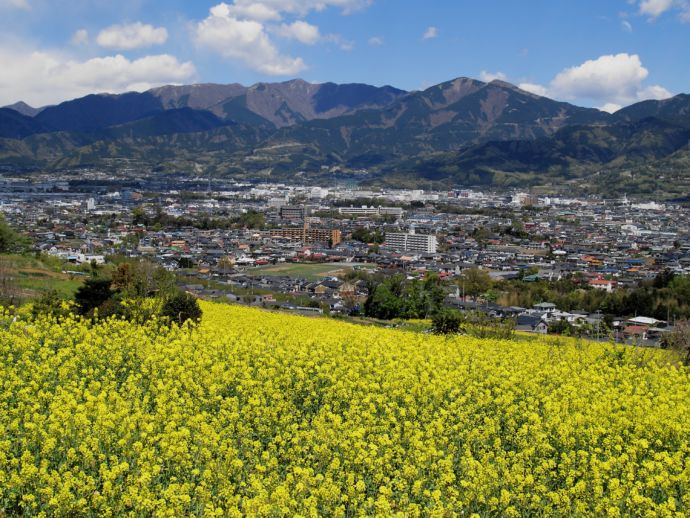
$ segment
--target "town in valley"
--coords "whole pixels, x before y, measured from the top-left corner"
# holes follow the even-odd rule
[[[635,303],[645,287],[665,288],[674,279],[690,275],[690,210],[681,203],[630,198],[612,192],[610,197],[569,197],[522,190],[486,191],[469,189],[417,190],[373,188],[346,182],[323,187],[182,177],[125,181],[92,171],[76,180],[57,181],[49,175],[5,176],[0,183],[0,208],[8,224],[28,234],[36,257],[50,257],[61,265],[60,276],[77,281],[92,269],[120,259],[149,261],[175,274],[179,287],[202,298],[307,314],[349,317],[362,316],[374,280],[397,275],[409,281],[434,276],[443,290],[443,305],[464,312],[480,312],[494,319],[512,319],[516,330],[537,333],[584,333],[590,338],[656,346],[688,309],[680,304]],[[23,272],[5,268],[5,287]],[[627,293],[627,304],[616,306],[610,301],[616,293]],[[29,292],[16,287],[11,294],[19,300]]]

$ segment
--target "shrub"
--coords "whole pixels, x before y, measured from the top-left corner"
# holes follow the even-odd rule
[[[179,291],[167,299],[164,303],[161,311],[161,315],[170,319],[180,325],[189,320],[196,322],[202,317],[202,311],[195,296],[185,292]]]
[[[36,300],[34,302],[31,309],[32,316],[36,318],[41,315],[49,315],[55,317],[65,317],[71,313],[71,308],[70,303],[62,299],[56,290],[49,290],[43,294]]]
[[[85,315],[91,312],[100,306],[113,296],[114,292],[111,288],[111,279],[91,278],[86,280],[82,286],[77,291],[75,295],[75,303],[77,304],[79,313]]]
[[[512,319],[493,318],[485,313],[480,311],[474,311],[463,314],[461,324],[464,331],[471,336],[484,339],[490,338],[493,339],[509,339],[513,338],[516,322]]]
[[[97,307],[98,313],[97,313],[99,318],[107,318],[113,316],[118,317],[126,317],[121,301],[116,298],[112,297],[105,301]]]
[[[437,334],[455,334],[459,332],[462,319],[461,315],[458,311],[444,308],[435,313],[432,318],[432,329]]]
[[[672,331],[664,336],[660,344],[662,348],[670,349],[680,354],[685,365],[690,365],[690,320],[677,321]]]

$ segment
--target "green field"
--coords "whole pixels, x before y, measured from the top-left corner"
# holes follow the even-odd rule
[[[22,294],[31,297],[53,290],[57,292],[61,298],[71,298],[83,282],[82,278],[77,277],[71,278],[68,276],[52,276],[39,272],[30,273],[24,272],[20,272],[17,282],[18,287],[22,290]]]
[[[354,267],[359,266],[364,268],[373,269],[373,265],[366,265],[358,263],[328,263],[324,264],[294,263],[282,263],[278,264],[252,268],[246,271],[249,275],[280,276],[285,276],[305,278],[311,280],[318,280],[324,277],[336,276],[339,277],[353,270]]]
[[[61,261],[46,257],[37,258],[32,256],[4,255],[0,257],[0,276],[2,280],[3,296],[21,302],[34,298],[54,289],[62,298],[71,298],[82,283],[84,278],[77,275],[63,273],[63,265]],[[75,265],[70,265],[71,269],[76,269]]]

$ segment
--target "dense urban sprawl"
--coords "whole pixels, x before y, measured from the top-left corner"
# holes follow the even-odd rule
[[[519,192],[376,190],[350,186],[303,187],[280,184],[243,184],[205,180],[108,181],[98,177],[76,181],[5,178],[0,184],[0,208],[9,224],[31,236],[34,250],[75,264],[100,264],[115,256],[146,258],[176,273],[182,287],[198,296],[303,312],[349,314],[362,305],[372,285],[355,273],[401,272],[408,278],[437,274],[447,291],[446,304],[465,311],[479,309],[494,316],[515,318],[518,329],[544,333],[564,323],[610,329],[619,340],[653,343],[679,318],[667,306],[665,315],[629,314],[612,315],[605,327],[602,312],[562,307],[550,300],[537,300],[523,308],[517,296],[497,295],[483,289],[474,294],[462,279],[467,270],[486,271],[492,282],[519,280],[524,283],[575,279],[578,289],[610,293],[658,279],[660,275],[684,276],[690,273],[690,220],[687,208],[680,205],[627,199],[623,197],[572,199]]]

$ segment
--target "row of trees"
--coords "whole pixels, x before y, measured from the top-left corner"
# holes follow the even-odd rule
[[[380,244],[384,243],[385,239],[385,234],[378,230],[369,230],[363,227],[360,227],[352,231],[351,239],[364,243],[371,243]]]
[[[502,304],[529,307],[541,301],[553,302],[561,309],[604,313],[607,317],[597,328],[586,324],[575,326],[564,321],[553,324],[552,329],[555,333],[576,336],[603,334],[608,333],[611,315],[641,315],[652,316],[663,320],[687,319],[690,315],[690,277],[679,277],[670,272],[662,272],[653,280],[641,283],[637,287],[620,289],[610,293],[588,287],[585,278],[578,276],[551,282],[546,281],[526,282],[519,280],[494,282],[486,270],[472,268],[464,271],[456,281],[457,288],[464,296],[476,299],[480,297],[491,302],[498,300]],[[369,285],[369,295],[364,306],[365,316],[388,320],[398,318],[410,319],[434,317],[438,322],[433,325],[435,329],[451,329],[455,326],[471,329],[478,335],[511,334],[515,322],[505,322],[478,315],[454,315],[443,307],[445,291],[442,281],[436,275],[430,275],[422,280],[409,280],[400,274],[385,278],[378,276],[366,278]]]
[[[464,270],[456,282],[460,293],[475,300],[480,297],[491,302],[497,302],[506,306],[532,307],[534,304],[547,301],[552,302],[564,311],[583,310],[593,313],[599,311],[608,315],[645,315],[664,320],[690,318],[690,276],[678,276],[669,271],[660,272],[653,280],[640,282],[637,286],[616,289],[612,292],[590,288],[585,277],[578,274],[558,281],[539,280],[532,282],[526,282],[521,279],[502,281],[493,281],[486,270],[472,268]]]
[[[446,294],[439,277],[435,275],[429,275],[423,280],[409,280],[399,273],[380,282],[370,281],[368,297],[364,305],[365,316],[382,319],[407,318],[405,319],[428,318],[441,308]]]
[[[255,229],[261,229],[265,227],[265,218],[263,213],[254,210],[250,210],[243,214],[231,217],[204,217],[196,218],[178,217],[170,215],[164,212],[160,206],[155,206],[153,212],[150,216],[143,207],[138,207],[132,210],[132,220],[133,224],[137,225],[141,224],[154,229],[191,227],[203,230],[216,229],[244,228]]]
[[[600,312],[607,316],[643,315],[672,321],[690,318],[690,277],[677,275],[668,271],[661,272],[652,280],[641,282],[636,286],[616,289],[611,293],[589,287],[585,276],[577,275],[555,281],[540,280],[529,282],[520,279],[504,281],[494,281],[485,269],[471,268],[463,271],[454,282],[458,293],[465,298],[495,302],[505,306],[531,307],[539,302],[552,302],[565,311],[583,310],[591,313]],[[442,300],[443,285],[437,277],[432,276],[422,281],[408,281],[399,275],[388,278],[357,272],[350,277],[366,280],[369,286],[369,297],[365,306],[365,315],[380,318],[415,318],[431,315],[438,304],[428,302],[432,300]],[[582,329],[564,329],[564,331],[575,334]],[[432,286],[436,297],[430,295]]]
[[[201,310],[195,297],[178,289],[173,274],[147,261],[128,261],[119,264],[111,276],[98,275],[97,271],[80,286],[74,296],[73,305],[64,304],[56,292],[52,291],[45,294],[34,303],[33,308],[34,314],[49,313],[55,316],[61,316],[73,311],[88,318],[116,316],[127,319],[141,322],[157,315],[181,324],[188,320],[197,321],[201,316]]]
[[[498,301],[505,305],[528,307],[543,301],[554,302],[561,310],[584,310],[590,312],[600,311],[609,315],[643,315],[665,320],[672,318],[690,318],[690,277],[675,275],[671,272],[660,272],[654,280],[641,282],[637,286],[617,289],[610,293],[605,291],[589,288],[584,278],[577,276],[557,281],[538,281],[534,282],[508,281],[492,284],[488,288],[500,293]]]
[[[0,254],[13,254],[26,252],[30,247],[31,243],[29,239],[15,231],[6,221],[1,212],[0,214]]]

